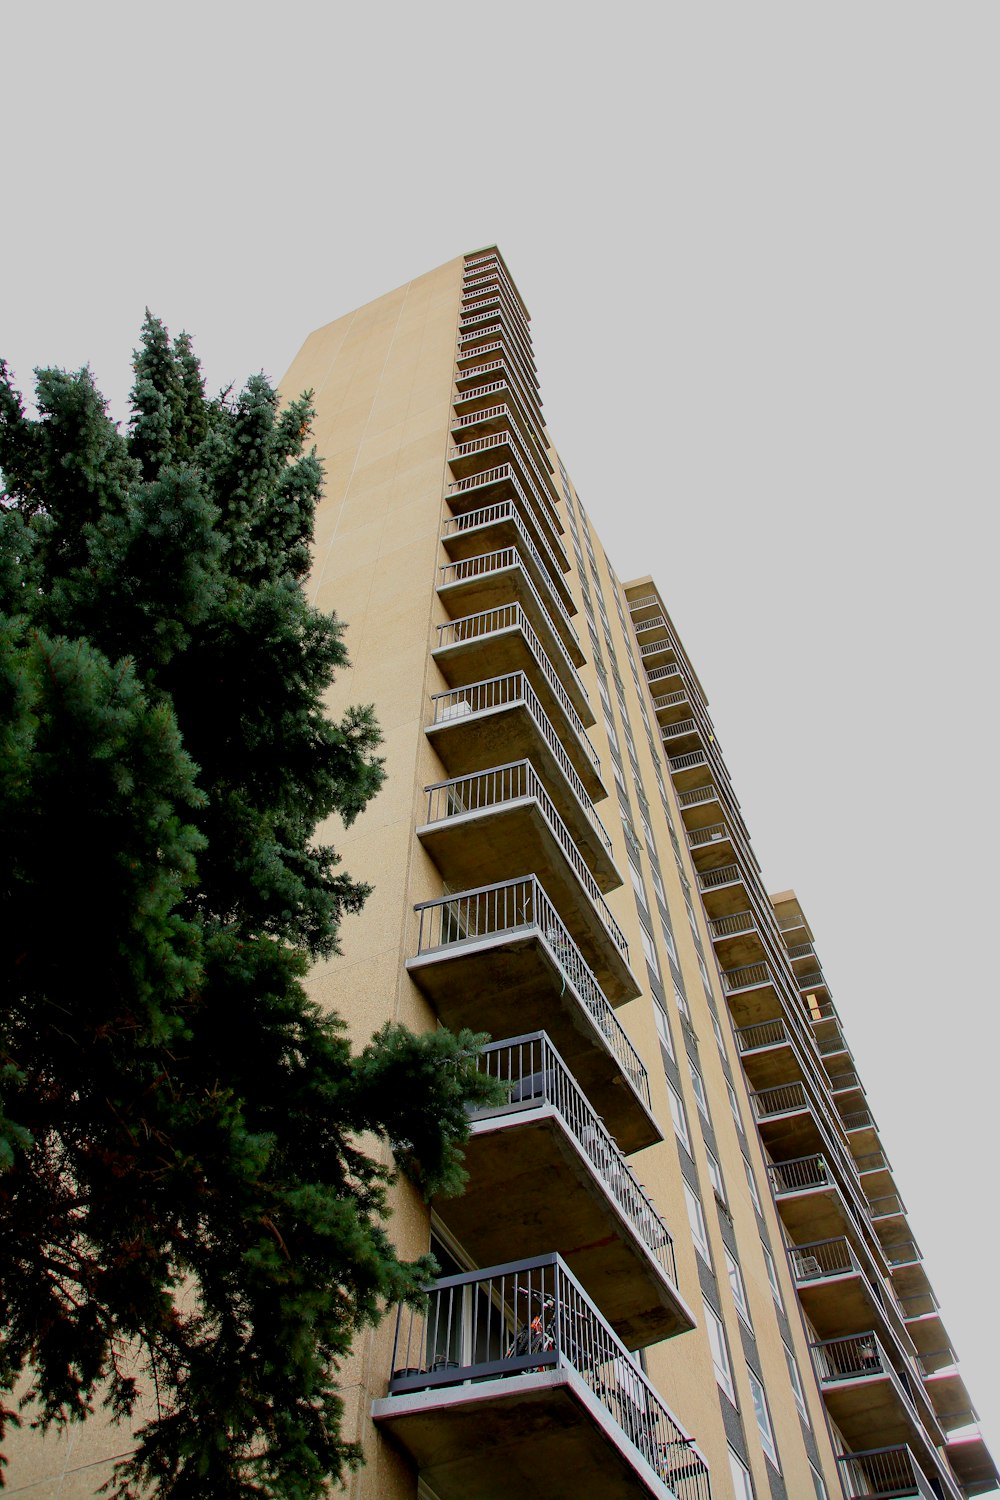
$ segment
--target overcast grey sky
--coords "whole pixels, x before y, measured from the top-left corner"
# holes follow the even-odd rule
[[[802,899],[986,1433],[1000,1453],[996,1298],[997,1058],[995,709],[998,289],[998,7],[991,3],[683,4],[418,6],[91,3],[4,6],[0,18],[5,126],[0,346],[26,387],[33,364],[90,365],[121,416],[144,305],[192,334],[215,388],[261,368],[279,379],[309,330],[469,248],[497,240],[530,307],[549,425],[621,577],[655,575],[700,674],[770,888],[795,887]]]

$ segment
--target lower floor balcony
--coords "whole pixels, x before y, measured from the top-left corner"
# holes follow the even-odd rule
[[[423,1480],[441,1500],[617,1500],[640,1495],[680,1500],[710,1500],[709,1470],[692,1437],[681,1426],[561,1258],[553,1254],[443,1278],[430,1286],[424,1305],[398,1309],[389,1395],[373,1403],[373,1419],[411,1455]]]
[[[838,1463],[847,1500],[902,1500],[906,1497],[916,1497],[920,1500],[939,1500],[941,1490],[920,1470],[908,1446],[891,1448],[878,1448],[838,1456]]]
[[[873,1326],[886,1341],[897,1340],[909,1355],[913,1352],[902,1314],[892,1294],[879,1284],[874,1270],[866,1270],[845,1236],[789,1246],[788,1255],[799,1299],[811,1325],[821,1337],[831,1337],[856,1328]]]
[[[632,1350],[692,1329],[695,1320],[678,1292],[673,1241],[663,1219],[614,1140],[543,1031],[489,1044],[480,1055],[479,1068],[501,1083],[504,1099],[472,1114],[471,1135],[464,1154],[469,1180],[463,1195],[436,1204],[442,1223],[477,1263],[543,1253],[553,1243],[622,1341]]]
[[[966,1497],[993,1494],[1000,1488],[1000,1472],[980,1432],[973,1430],[948,1440],[945,1451],[948,1462]]]
[[[546,1031],[594,1107],[627,1154],[663,1139],[652,1112],[647,1071],[593,972],[539,880],[531,875],[448,895],[419,905],[418,952],[406,962],[410,977],[433,1004],[442,1022],[456,1030],[464,1026],[498,1036],[517,1034],[528,1028]]]

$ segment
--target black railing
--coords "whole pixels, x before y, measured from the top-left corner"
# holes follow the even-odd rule
[[[423,1306],[398,1308],[389,1393],[393,1395],[558,1369],[573,1371],[598,1401],[605,1414],[679,1500],[711,1500],[708,1468],[689,1437],[558,1255],[549,1255],[443,1278],[428,1288]]]

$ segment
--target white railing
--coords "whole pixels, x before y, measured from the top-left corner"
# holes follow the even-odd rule
[[[510,482],[526,502],[526,498],[520,488],[521,479],[546,519],[561,525],[555,504],[550,497],[539,493],[527,473],[516,474],[511,463],[503,463],[448,484],[448,494],[460,493],[483,484]],[[483,451],[503,444],[507,440],[502,434],[475,440],[477,451]],[[569,568],[568,560],[561,543],[557,542]],[[458,445],[464,448],[472,445]]]
[[[765,1119],[780,1114],[794,1112],[808,1108],[808,1102],[803,1085],[798,1081],[758,1091],[751,1090],[749,1095],[755,1116],[759,1119]]]
[[[562,571],[552,549],[539,527],[537,537],[552,564],[552,575],[549,574],[527,529],[521,513],[513,500],[507,499],[447,518],[442,529],[443,538],[510,520],[514,525],[525,548],[546,581],[560,616],[572,639],[579,645],[579,638],[563,602],[554,588],[554,581],[562,579]],[[534,515],[516,480],[510,482],[520,498],[527,515]],[[465,493],[480,486],[477,476],[470,476],[476,483],[465,480],[457,482],[465,488],[456,492]],[[556,545],[563,551],[556,537]]]

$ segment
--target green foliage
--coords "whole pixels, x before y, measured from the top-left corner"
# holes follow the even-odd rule
[[[83,1418],[100,1398],[123,1420],[135,1412],[139,1381],[158,1392],[158,1407],[111,1487],[116,1495],[315,1498],[360,1455],[341,1440],[336,1371],[358,1327],[377,1321],[389,1301],[417,1297],[431,1263],[401,1263],[386,1233],[386,1190],[394,1174],[358,1144],[370,1132],[393,1145],[396,1161],[426,1194],[461,1190],[467,1104],[492,1095],[474,1060],[481,1037],[385,1029],[354,1056],[339,1021],[309,1003],[301,982],[311,960],[337,952],[338,922],[366,899],[314,830],[334,813],[349,824],[378,789],[383,776],[372,710],[352,709],[337,723],[323,714],[323,694],[346,659],[338,621],[311,608],[302,590],[322,469],[306,444],[312,413],[308,396],[283,408],[262,376],[236,396],[207,401],[191,346],[147,314],[135,367],[132,425],[119,433],[89,373],[37,372],[37,418],[30,417],[0,364],[0,769],[0,1392],[25,1379],[42,1425]]]

